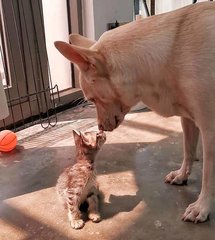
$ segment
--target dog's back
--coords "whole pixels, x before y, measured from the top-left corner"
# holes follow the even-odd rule
[[[142,20],[135,21],[104,33],[93,47],[94,48],[102,52],[106,50],[105,54],[114,54],[115,50],[117,56],[120,51],[124,52],[125,47],[128,54],[132,54],[132,50],[136,50],[134,54],[137,52],[145,51],[147,52],[151,51],[157,52],[158,56],[161,50],[162,56],[170,57],[169,50],[179,50],[183,47],[188,48],[187,50],[196,52],[197,48],[202,48],[202,42],[205,41],[206,48],[214,49],[215,23],[215,2],[206,2],[194,5],[190,5],[185,7],[168,13],[156,15]],[[164,49],[167,50],[168,54],[164,54]],[[208,46],[208,40],[212,44]],[[153,52],[150,54],[153,55]]]
[[[206,98],[212,101],[215,91],[215,2],[206,2],[188,6],[181,9],[171,12],[136,21],[107,32],[103,34],[99,40],[92,48],[96,49],[106,57],[107,67],[109,66],[113,75],[116,68],[117,75],[121,74],[122,84],[126,85],[132,79],[134,89],[129,90],[143,96],[142,101],[152,109],[164,116],[181,115],[191,118],[195,118],[197,105],[202,104]],[[152,85],[153,93],[150,93],[150,85]],[[192,101],[187,99],[193,94]],[[149,95],[153,95],[154,99],[150,98]],[[207,97],[203,94],[207,92]]]

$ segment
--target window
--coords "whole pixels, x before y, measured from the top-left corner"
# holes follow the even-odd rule
[[[1,17],[0,34],[0,81],[2,81],[4,87],[8,87],[10,82],[9,81],[9,77],[7,77],[5,76],[9,76],[7,71],[6,64],[5,64],[7,61],[5,54],[6,54],[6,47],[3,45],[4,41],[3,42],[4,38],[4,33],[3,18],[2,19]],[[2,17],[2,7],[1,9],[0,16]],[[8,68],[8,63],[7,66]]]

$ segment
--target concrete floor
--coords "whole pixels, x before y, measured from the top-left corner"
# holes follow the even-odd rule
[[[162,239],[173,240],[192,239],[199,240],[203,239],[212,240],[215,235],[215,203],[208,222],[201,224],[186,223],[180,220],[187,205],[196,199],[200,190],[201,182],[201,167],[202,163],[201,146],[199,151],[200,161],[195,162],[192,174],[187,186],[172,186],[164,183],[164,177],[170,170],[179,168],[182,157],[182,135],[179,117],[164,119],[149,111],[128,114],[123,124],[113,132],[107,134],[107,141],[97,158],[98,179],[100,187],[104,194],[104,201],[101,207],[103,220],[98,224],[88,221],[82,230],[72,230],[67,220],[67,214],[60,204],[54,188],[57,179],[64,167],[74,163],[74,143],[72,137],[72,129],[89,130],[96,130],[95,108],[89,107],[67,111],[59,115],[59,122],[57,126],[48,130],[44,130],[39,126],[32,127],[18,133],[19,143],[16,150],[9,154],[0,154],[0,240],[64,240],[68,239],[77,240],[97,239],[102,240],[154,240]]]

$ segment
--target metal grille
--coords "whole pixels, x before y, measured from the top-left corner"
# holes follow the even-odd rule
[[[59,96],[58,85],[53,86],[51,76],[45,44],[45,35],[42,12],[41,1],[35,1],[31,0],[27,3],[22,0],[20,1],[7,1],[7,7],[4,14],[4,4],[3,7],[3,13],[1,17],[0,30],[2,38],[1,55],[3,60],[3,64],[6,82],[6,87],[5,89],[10,113],[9,117],[0,121],[0,130],[7,128],[16,131],[30,126],[35,124],[40,123],[43,128],[56,125],[57,121],[56,107],[60,100]],[[16,46],[19,57],[15,56],[14,49],[14,40],[11,36],[7,15],[9,12],[14,28],[17,41]],[[41,50],[41,39],[44,41],[43,46],[43,53]],[[37,17],[35,17],[35,8],[37,11]],[[28,24],[30,20],[32,24]],[[21,74],[23,78],[19,78]],[[38,18],[40,21],[38,24]]]

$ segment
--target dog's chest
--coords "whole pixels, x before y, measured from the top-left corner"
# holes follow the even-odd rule
[[[184,101],[183,96],[182,96],[178,98],[178,90],[173,87],[167,87],[167,86],[164,81],[162,83],[162,81],[156,86],[153,85],[149,86],[143,86],[142,89],[141,96],[141,100],[152,110],[164,117],[169,117],[177,115],[177,116],[181,116],[185,117],[192,118],[192,114],[189,112],[188,108],[189,107],[184,104],[185,99]]]
[[[141,100],[152,110],[156,112],[160,115],[165,117],[169,117],[174,115],[176,114],[174,106],[174,97],[173,97],[171,92],[164,86],[160,85],[160,87],[148,86],[144,86],[142,87],[141,96]]]

